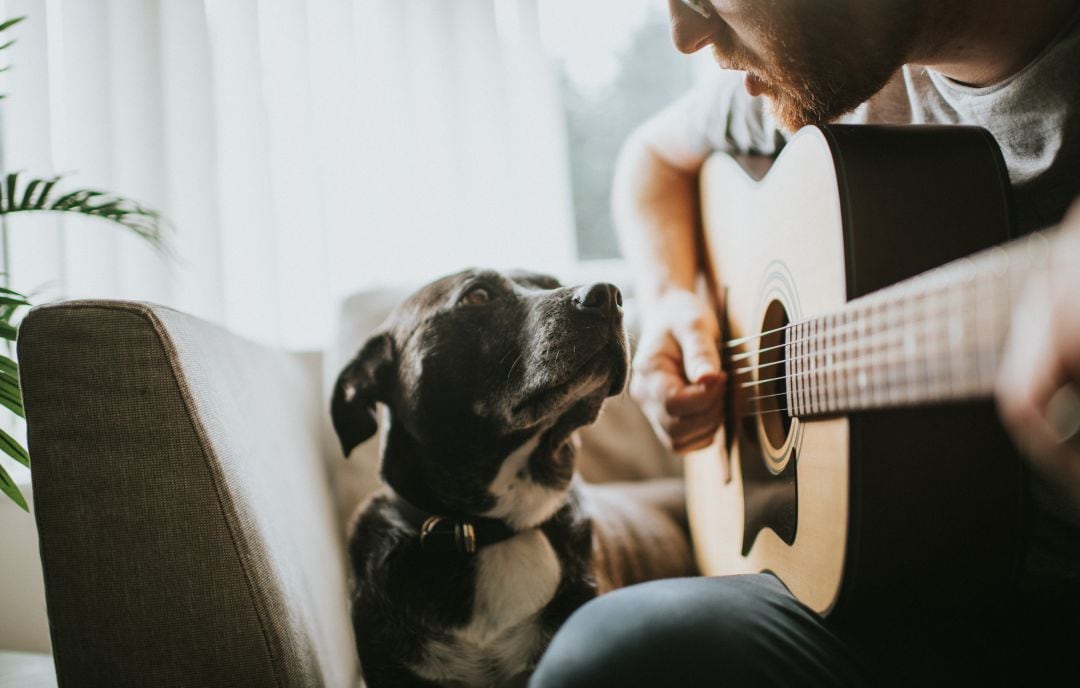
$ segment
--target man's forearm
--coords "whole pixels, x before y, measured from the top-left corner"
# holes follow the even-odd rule
[[[698,269],[698,260],[695,230],[698,220],[697,171],[675,166],[658,155],[643,136],[633,137],[625,144],[616,168],[612,201],[614,217],[621,245],[633,268],[639,297],[646,301],[653,301],[672,289],[693,290]]]

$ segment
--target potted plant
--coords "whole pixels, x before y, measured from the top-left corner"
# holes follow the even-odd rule
[[[25,213],[57,212],[72,213],[108,221],[138,235],[160,250],[165,251],[164,236],[166,223],[158,212],[133,201],[109,192],[86,188],[63,190],[63,176],[24,179],[20,172],[11,172],[0,178],[0,235],[5,246],[9,219]],[[17,336],[22,309],[31,305],[27,296],[13,289],[7,282],[10,272],[9,257],[5,251],[0,290],[0,340],[4,340],[6,351],[0,351],[0,403],[4,408],[0,412],[24,418],[18,364],[14,356],[13,344]],[[19,441],[0,427],[0,451],[29,468],[31,457]],[[29,511],[26,500],[7,471],[0,464],[0,490],[24,510]],[[16,42],[7,38],[7,32],[26,18],[16,17],[0,23],[0,53]],[[0,69],[6,72],[9,66]]]

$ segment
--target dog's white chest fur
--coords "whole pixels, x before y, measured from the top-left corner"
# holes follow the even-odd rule
[[[546,640],[538,614],[553,597],[562,575],[558,558],[547,539],[537,528],[520,533],[503,542],[483,548],[478,554],[476,583],[472,618],[466,626],[450,631],[451,639],[431,641],[426,645],[423,660],[412,669],[418,674],[432,681],[452,681],[467,686],[487,686],[496,685],[530,669],[541,643]]]

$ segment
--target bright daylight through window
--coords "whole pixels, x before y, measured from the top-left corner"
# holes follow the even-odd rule
[[[612,223],[609,200],[614,164],[621,144],[634,127],[687,89],[691,82],[691,60],[677,52],[672,45],[665,3],[654,0],[625,0],[619,3],[548,1],[539,4],[542,36],[547,52],[556,60],[565,117],[578,257],[583,260],[619,257],[619,252]]]

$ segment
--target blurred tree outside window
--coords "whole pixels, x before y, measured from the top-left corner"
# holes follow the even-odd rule
[[[635,127],[686,91],[692,84],[692,62],[673,47],[665,4],[650,0],[629,0],[619,7],[621,21],[610,21],[601,39],[595,23],[604,21],[604,17],[581,17],[582,3],[541,3],[550,40],[549,48],[557,60],[567,129],[568,155],[579,261],[620,257],[610,210],[610,193],[615,161],[622,143]],[[602,8],[612,11],[609,3],[595,3]]]

